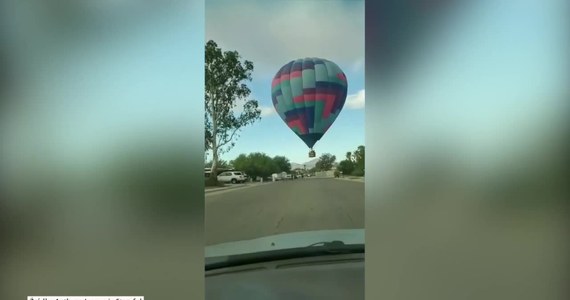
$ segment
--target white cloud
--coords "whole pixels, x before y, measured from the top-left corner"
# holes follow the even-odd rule
[[[261,116],[264,117],[270,116],[276,114],[274,107],[261,107]]]
[[[255,69],[254,76],[272,76],[283,65],[293,59],[308,57],[322,57],[336,62],[341,68],[351,70],[360,63],[364,56],[364,1],[286,1],[243,1],[209,0],[206,4],[206,38],[214,40],[224,50],[237,50],[243,58],[254,62]]]
[[[347,96],[347,99],[345,104],[347,108],[352,109],[363,109],[365,106],[365,90],[363,89],[356,93],[357,94],[352,94]]]

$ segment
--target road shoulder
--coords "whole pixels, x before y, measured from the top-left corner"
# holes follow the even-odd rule
[[[351,181],[355,182],[359,182],[363,183],[365,182],[365,178],[363,177],[339,177],[341,178],[336,178],[334,179],[340,180]]]
[[[256,182],[252,183],[238,184],[228,185],[224,187],[215,188],[217,187],[207,188],[205,190],[205,195],[207,196],[212,195],[216,195],[237,190],[259,186],[265,185],[273,183],[274,182],[265,182],[261,183],[259,182]]]

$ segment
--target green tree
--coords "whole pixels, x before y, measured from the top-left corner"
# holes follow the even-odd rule
[[[221,159],[219,159],[217,165],[218,168],[230,168],[231,163]],[[207,168],[211,168],[213,164],[213,163],[212,159],[205,164],[206,169]]]
[[[236,169],[244,172],[250,176],[252,176],[252,168],[253,166],[251,162],[249,157],[245,154],[240,154],[240,155],[233,160],[232,159],[232,164],[235,168]]]
[[[291,169],[291,165],[289,159],[283,156],[275,156],[273,159],[278,169],[278,172],[285,172],[290,173]]]
[[[346,160],[341,161],[338,166],[338,170],[347,175],[352,173],[353,172],[355,168],[355,164],[350,160],[348,159],[344,159]]]
[[[339,162],[338,167],[337,169],[344,174],[351,174],[354,170],[355,169],[354,156],[352,152],[348,151],[345,155],[345,159]]]
[[[332,169],[336,160],[336,156],[333,155],[328,153],[325,153],[320,157],[315,166],[315,168],[319,171],[327,171]]]
[[[365,148],[362,144],[353,152],[354,162],[354,169],[353,174],[355,175],[362,176],[364,175],[365,163]]]
[[[205,150],[212,150],[212,172],[213,176],[209,176],[213,181],[217,181],[217,171],[220,153],[226,152],[234,146],[237,135],[241,128],[251,124],[260,119],[261,111],[256,100],[247,100],[251,92],[245,82],[252,80],[252,74],[254,67],[252,62],[247,60],[242,61],[238,51],[222,51],[213,40],[206,42],[205,54]],[[236,115],[235,110],[238,99],[244,101],[242,112]]]
[[[240,154],[233,162],[234,167],[239,170],[243,171],[247,174],[253,178],[261,177],[263,178],[271,176],[272,173],[278,172],[278,167],[273,159],[264,153],[257,152],[255,153],[251,153],[248,155],[244,154]]]

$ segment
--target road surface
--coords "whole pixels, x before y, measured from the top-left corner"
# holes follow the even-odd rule
[[[302,231],[336,229],[351,229],[364,228],[364,182],[325,178],[307,178],[286,181],[267,183],[254,186],[207,193],[205,199],[205,223],[206,245],[257,238],[270,235]]]

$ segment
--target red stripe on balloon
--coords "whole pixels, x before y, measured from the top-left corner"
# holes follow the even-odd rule
[[[306,101],[306,99],[304,95],[299,95],[301,96],[297,96],[293,98],[293,102],[296,103],[301,103]]]
[[[324,93],[316,93],[316,98],[319,99],[326,99],[328,97],[334,97],[337,95],[333,92],[326,92]]]
[[[290,76],[289,74],[283,74],[279,77],[275,77],[272,82],[272,88],[278,85],[284,81],[289,80]]]
[[[316,99],[316,93],[314,92],[308,92],[310,93],[305,93],[303,94],[304,100],[305,101],[309,102],[317,100]]]
[[[274,78],[272,81],[272,88],[273,88],[278,85],[280,84],[280,78]]]
[[[328,103],[328,102],[332,101],[334,104],[335,98],[336,100],[337,94],[335,93],[304,93],[303,95],[297,96],[293,98],[293,102],[295,103],[299,103],[307,101],[308,102],[313,101],[322,100]],[[332,112],[332,107],[331,110]]]
[[[292,120],[288,122],[287,121],[287,125],[291,128],[298,127],[301,132],[301,134],[307,134],[307,130],[305,125],[298,119],[294,119],[296,120]]]
[[[324,118],[328,118],[332,112],[333,107],[335,102],[335,95],[328,95],[324,98],[325,100],[325,105],[323,111],[323,116]]]
[[[290,73],[290,77],[293,78],[297,78],[302,76],[302,71],[294,71]]]

